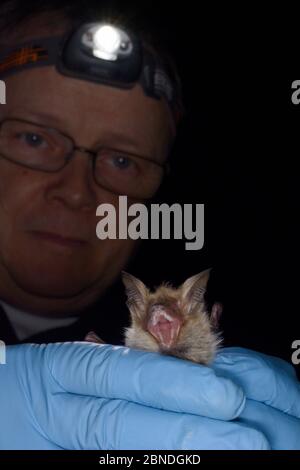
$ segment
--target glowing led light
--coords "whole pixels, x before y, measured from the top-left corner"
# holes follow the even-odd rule
[[[108,25],[106,25],[101,27],[95,32],[94,37],[94,55],[100,58],[108,60],[117,60],[117,53],[121,45],[121,37],[117,29]]]

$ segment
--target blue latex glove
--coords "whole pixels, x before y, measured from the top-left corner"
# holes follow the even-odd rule
[[[238,417],[245,406],[245,397],[241,389],[228,379],[216,376],[213,369],[177,359],[152,353],[132,350],[122,347],[103,346],[86,343],[60,343],[45,345],[24,345],[7,347],[6,365],[0,365],[0,448],[7,449],[180,449],[269,449],[269,444],[263,434],[244,423],[227,421]]]
[[[224,348],[218,355],[213,366],[218,375],[230,378],[243,389],[247,397],[246,406],[237,421],[257,429],[264,433],[270,443],[272,450],[300,450],[300,383],[297,379],[294,368],[286,362],[278,358],[241,348]]]

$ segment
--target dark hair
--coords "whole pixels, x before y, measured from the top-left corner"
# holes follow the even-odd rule
[[[102,19],[111,20],[126,26],[141,38],[154,52],[158,57],[178,90],[179,108],[182,114],[183,108],[181,93],[181,83],[174,58],[173,42],[174,38],[170,33],[170,29],[165,23],[165,17],[156,14],[151,1],[143,0],[142,6],[137,6],[137,2],[125,0],[27,0],[1,0],[0,9],[0,45],[2,37],[7,38],[11,32],[15,32],[29,20],[42,15],[49,15],[49,25],[55,27],[57,23],[57,16],[63,20],[70,29],[84,22],[95,21]]]
[[[45,13],[56,13],[66,20],[73,28],[81,23],[105,18],[122,19],[122,23],[126,22],[128,27],[134,28],[136,32],[147,36],[149,27],[147,2],[143,5],[143,9],[134,7],[134,2],[115,0],[29,0],[25,2],[24,0],[2,0],[0,6],[0,32],[6,32],[12,28],[18,27],[27,20]],[[149,39],[155,39],[155,34],[150,34]],[[156,29],[157,25],[156,23],[154,27]]]

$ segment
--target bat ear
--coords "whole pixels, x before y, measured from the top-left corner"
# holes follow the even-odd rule
[[[125,286],[127,297],[127,305],[130,310],[144,307],[146,303],[146,300],[148,296],[149,292],[147,288],[144,283],[134,276],[122,270],[122,280]]]
[[[208,269],[204,271],[189,278],[183,283],[181,287],[183,300],[188,302],[191,305],[197,303],[204,303],[204,295],[206,291],[208,280],[210,275],[211,269]]]

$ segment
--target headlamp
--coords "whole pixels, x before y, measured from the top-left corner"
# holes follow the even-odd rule
[[[0,55],[0,74],[1,78],[25,69],[50,65],[54,65],[61,74],[77,78],[120,88],[132,88],[138,81],[147,96],[157,99],[165,98],[172,110],[176,122],[180,113],[180,91],[175,80],[171,79],[170,75],[161,64],[156,54],[140,41],[135,34],[115,25],[106,23],[85,23],[75,30],[61,37],[39,38],[5,50]]]
[[[143,56],[140,43],[134,35],[130,34],[115,26],[103,23],[92,23],[83,25],[66,38],[56,65],[58,69],[61,73],[92,81],[106,84],[123,88],[130,88],[138,81],[142,71],[143,61]]]

